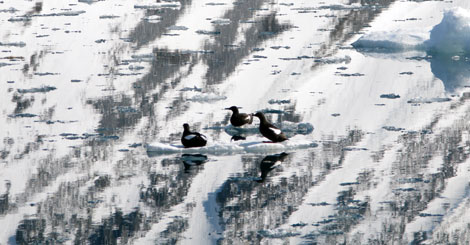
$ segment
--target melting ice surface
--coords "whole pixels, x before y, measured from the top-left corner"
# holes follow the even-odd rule
[[[351,45],[357,49],[362,50],[368,52],[398,52],[410,50],[420,50],[424,48],[424,42],[426,39],[426,33],[417,34],[415,33],[411,34],[407,33],[401,30],[395,30],[397,31],[392,31],[374,32],[366,34],[353,43]]]
[[[150,156],[162,154],[183,153],[195,153],[219,155],[226,155],[246,153],[269,153],[293,150],[297,150],[317,147],[319,145],[315,142],[293,138],[283,142],[277,143],[262,141],[234,142],[226,143],[215,142],[215,143],[208,142],[208,145],[203,147],[185,148],[180,144],[166,144],[157,142],[149,144],[146,147],[147,152]]]
[[[397,30],[366,33],[351,45],[358,49],[371,52],[391,52],[415,50],[421,50],[433,53],[439,55],[464,55],[470,53],[470,11],[462,8],[456,8],[445,11],[441,22],[432,29],[429,33],[417,30],[410,33],[409,30]]]
[[[449,10],[445,12],[442,21],[431,30],[429,39],[424,42],[427,51],[437,54],[452,55],[470,55],[470,11],[462,8],[454,8],[456,9]]]
[[[411,33],[410,30],[398,30],[366,33],[351,45],[361,52],[384,53],[391,53],[413,51],[420,51],[425,52],[425,59],[430,62],[433,74],[443,82],[447,92],[454,92],[456,88],[469,85],[470,69],[470,10],[458,7],[451,9],[445,11],[441,22],[433,27],[430,32],[424,32],[421,30],[415,30]]]

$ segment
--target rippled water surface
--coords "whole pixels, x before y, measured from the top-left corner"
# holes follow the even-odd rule
[[[445,11],[459,7],[462,14],[470,10],[468,0],[440,1],[348,0],[321,1],[213,0],[192,1],[110,0],[47,1],[0,0],[0,244],[340,244],[465,244],[470,242],[470,102],[470,66],[467,49],[456,53],[444,53],[418,45],[408,45],[402,34],[424,43],[432,29],[442,21]],[[229,125],[230,111],[223,109],[234,105],[241,106],[240,112],[252,113],[261,111],[290,138],[288,142],[269,144],[258,132],[259,119],[240,129]],[[200,149],[183,149],[180,140],[184,123],[209,138],[207,146]],[[385,37],[378,43],[352,43],[370,33]]]

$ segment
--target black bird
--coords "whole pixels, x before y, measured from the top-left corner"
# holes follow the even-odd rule
[[[281,142],[289,139],[283,134],[281,130],[270,123],[266,118],[262,112],[257,112],[254,116],[258,117],[260,121],[259,130],[262,135],[267,138],[273,142]]]
[[[283,152],[279,154],[269,155],[263,158],[260,164],[260,168],[261,174],[260,179],[256,180],[256,181],[260,183],[264,182],[269,172],[273,170],[273,169],[277,167],[276,164],[285,160],[285,159],[288,155],[288,153]]]
[[[192,147],[201,147],[206,145],[207,141],[207,137],[204,135],[197,132],[191,132],[187,123],[183,124],[184,129],[183,134],[181,140],[183,146],[187,148]]]
[[[230,119],[231,124],[236,127],[238,127],[242,126],[246,124],[251,124],[253,120],[253,114],[239,113],[238,107],[234,106],[232,106],[228,108],[224,108],[227,110],[231,110],[233,113]]]

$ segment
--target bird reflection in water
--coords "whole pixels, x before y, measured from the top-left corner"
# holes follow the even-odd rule
[[[208,161],[208,157],[206,155],[200,154],[183,154],[181,157],[181,159],[184,165],[184,168],[185,172],[188,172],[192,166],[197,166],[202,164]]]
[[[245,137],[241,135],[234,135],[233,137],[232,135],[231,141],[234,140],[235,141],[242,140],[246,140],[246,137]]]
[[[283,162],[288,155],[288,153],[283,152],[279,154],[268,155],[261,160],[260,166],[261,176],[257,179],[255,180],[259,183],[263,183],[265,180],[269,172],[274,169],[282,162]]]

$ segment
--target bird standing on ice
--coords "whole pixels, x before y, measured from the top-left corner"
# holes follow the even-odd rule
[[[238,127],[242,126],[246,124],[251,124],[253,120],[253,114],[239,113],[238,107],[234,106],[232,106],[228,108],[224,108],[227,110],[231,110],[233,113],[230,119],[231,124],[236,127]]]
[[[181,140],[183,146],[187,148],[192,147],[201,147],[206,145],[207,141],[207,137],[204,135],[197,132],[191,132],[187,123],[183,124],[184,129],[183,134]]]
[[[281,130],[273,125],[267,120],[262,112],[257,112],[254,116],[258,117],[260,121],[259,130],[262,135],[267,138],[273,142],[281,142],[289,139],[283,134]]]

